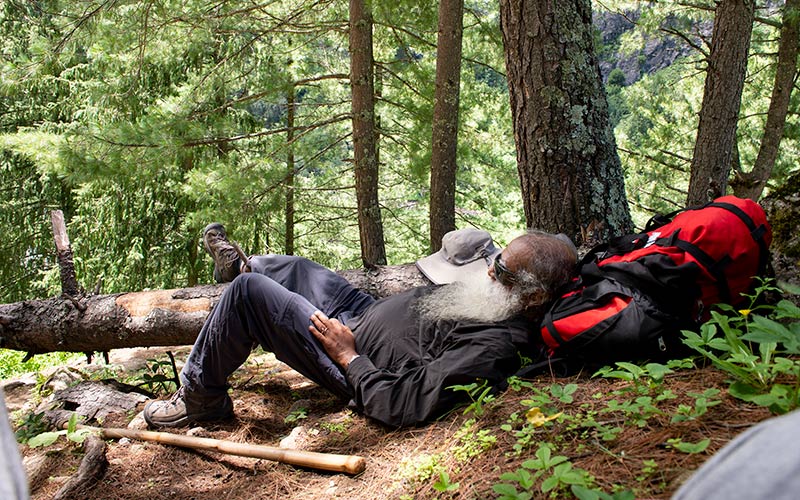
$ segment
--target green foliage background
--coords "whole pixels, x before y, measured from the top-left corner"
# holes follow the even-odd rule
[[[101,293],[182,286],[211,281],[211,266],[198,244],[201,229],[210,221],[221,221],[248,253],[283,252],[286,233],[284,202],[289,189],[296,199],[295,252],[337,269],[360,266],[352,170],[347,35],[347,3],[340,0],[293,0],[258,3],[242,0],[212,4],[195,0],[154,2],[45,0],[38,2],[4,2],[0,8],[0,235],[0,303],[55,295],[60,291],[49,220],[50,209],[64,210],[80,282],[89,290],[101,281]],[[429,160],[435,62],[436,4],[383,1],[372,2],[380,136],[381,199],[389,263],[411,262],[426,252]],[[487,228],[502,246],[524,226],[496,3],[485,0],[466,1],[458,162],[457,225]],[[702,53],[691,49],[669,66],[628,82],[618,69],[610,74],[607,89],[633,212],[639,225],[654,211],[670,210],[683,203],[704,79]],[[771,88],[778,35],[777,28],[757,22],[739,128],[739,152],[743,166],[751,165],[757,151]],[[702,47],[696,31],[709,24],[714,12],[662,2],[636,13],[637,26],[597,47],[602,59],[643,58],[648,41],[669,37],[664,28],[683,30]],[[798,148],[796,115],[791,115],[773,183],[778,183],[791,168]],[[295,140],[287,142],[287,94],[293,90],[296,103]],[[287,155],[291,149],[295,159],[295,184],[287,185]],[[598,9],[635,9],[638,2],[604,2]],[[760,15],[779,21],[781,12],[766,9]]]

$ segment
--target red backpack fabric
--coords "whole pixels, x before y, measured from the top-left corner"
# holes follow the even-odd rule
[[[679,330],[694,328],[709,317],[709,310],[714,304],[727,303],[735,306],[743,303],[741,294],[752,290],[755,277],[766,273],[772,234],[763,209],[751,200],[726,195],[704,206],[650,219],[644,233],[622,236],[591,250],[582,261],[579,276],[573,289],[554,303],[542,322],[541,335],[551,354],[575,357],[584,362],[601,364],[624,359],[667,358],[684,352]]]

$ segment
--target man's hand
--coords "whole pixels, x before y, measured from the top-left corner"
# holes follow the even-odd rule
[[[318,339],[329,356],[339,365],[346,370],[351,360],[358,355],[355,346],[355,340],[352,331],[346,326],[342,324],[336,319],[329,319],[321,311],[316,311],[310,318],[312,323],[309,327],[309,331]]]

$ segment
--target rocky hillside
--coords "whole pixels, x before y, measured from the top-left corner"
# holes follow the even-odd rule
[[[598,47],[601,71],[605,83],[613,70],[619,69],[624,77],[623,85],[633,84],[646,74],[650,74],[669,66],[679,58],[690,55],[695,51],[686,41],[662,31],[651,35],[643,34],[640,43],[627,45],[628,49],[623,46],[624,37],[632,35],[641,16],[641,9],[618,13],[603,9],[594,12],[594,23],[602,46]],[[712,23],[692,24],[691,33],[699,41],[701,36],[711,35]],[[674,18],[667,23],[677,24],[681,20]],[[639,47],[629,51],[630,45],[635,45]]]

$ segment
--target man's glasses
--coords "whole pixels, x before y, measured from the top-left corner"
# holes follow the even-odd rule
[[[507,286],[511,286],[517,282],[517,278],[515,274],[511,271],[508,268],[502,261],[502,253],[494,260],[494,271],[495,279],[502,284]]]

